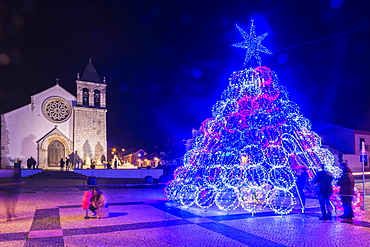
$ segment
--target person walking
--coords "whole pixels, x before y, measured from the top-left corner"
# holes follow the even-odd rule
[[[325,170],[325,164],[321,164],[322,168],[322,170],[316,174],[316,175],[313,182],[318,185],[317,186],[318,198],[319,200],[322,216],[318,219],[323,220],[332,220],[332,210],[333,210],[330,202],[330,198],[333,194],[333,190],[332,185],[333,177],[331,173]]]
[[[3,202],[5,206],[5,210],[7,215],[7,221],[11,221],[12,219],[17,217],[15,214],[16,206],[20,192],[19,186],[25,183],[18,180],[20,179],[14,177],[9,180],[11,181],[6,181],[6,183],[0,183],[0,189],[3,193],[4,198],[0,198]]]
[[[343,218],[344,219],[340,222],[349,223],[353,223],[352,219],[354,215],[352,207],[352,202],[354,194],[354,178],[352,174],[351,170],[346,163],[341,163],[340,167],[342,170],[342,175],[340,179],[338,180],[337,185],[340,186],[339,194],[341,197],[342,205],[344,210],[343,215],[339,216],[339,218]]]
[[[64,169],[65,162],[64,161],[62,157],[60,160],[60,170],[63,171]]]

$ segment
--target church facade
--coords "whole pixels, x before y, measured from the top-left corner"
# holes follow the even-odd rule
[[[1,168],[12,167],[15,160],[22,160],[21,167],[26,169],[26,160],[32,156],[38,164],[38,168],[45,169],[52,169],[58,167],[60,159],[69,157],[72,164],[77,156],[83,160],[92,159],[97,162],[103,161],[107,157],[106,102],[106,80],[101,80],[93,65],[90,61],[81,77],[77,75],[76,86],[77,92],[74,96],[58,84],[41,92],[31,96],[31,103],[22,107],[1,115]]]

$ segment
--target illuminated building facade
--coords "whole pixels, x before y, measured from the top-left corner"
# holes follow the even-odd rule
[[[58,83],[54,86],[41,92],[31,96],[31,103],[22,107],[1,115],[1,168],[11,167],[15,159],[22,159],[22,168],[26,167],[26,160],[31,156],[35,158],[38,164],[38,168],[47,169],[51,169],[59,166],[59,159],[69,157],[72,163],[77,154],[83,161],[87,157],[98,163],[102,157],[107,157],[106,112],[106,83],[104,78],[103,82],[98,75],[93,65],[90,61],[81,77],[78,75],[76,80],[77,92],[77,97],[73,95],[59,85]]]

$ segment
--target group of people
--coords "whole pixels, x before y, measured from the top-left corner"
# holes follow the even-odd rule
[[[36,169],[36,167],[37,163],[35,159],[31,156],[31,157],[27,159],[27,169]]]
[[[325,165],[322,163],[322,170],[316,174],[313,181],[316,185],[316,191],[318,195],[319,202],[322,215],[319,219],[322,220],[331,220],[333,216],[332,215],[333,208],[331,204],[330,199],[333,193],[333,189],[332,185],[333,181],[333,176],[330,172],[325,169]],[[336,185],[340,187],[339,192],[344,212],[339,218],[343,218],[342,222],[347,223],[353,223],[352,219],[354,215],[352,207],[352,202],[354,194],[354,178],[351,170],[346,163],[341,163],[340,166],[342,170],[342,174]],[[301,203],[304,208],[305,204],[305,194],[303,190],[305,185],[305,181],[308,179],[308,175],[307,168],[303,167],[298,171],[297,178],[297,186]]]
[[[66,171],[68,171],[70,168],[70,161],[68,157],[66,157],[65,160],[65,162],[63,158],[61,158],[59,164],[60,162],[60,170],[62,171],[64,170],[64,166],[66,167]]]
[[[109,216],[109,211],[107,202],[107,198],[104,193],[103,193],[97,188],[95,188],[91,191],[85,191],[84,194],[82,201],[82,207],[85,211],[85,219],[96,218],[104,218]],[[89,209],[93,213],[89,215]]]

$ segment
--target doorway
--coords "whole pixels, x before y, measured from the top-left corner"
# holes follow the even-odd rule
[[[65,159],[65,148],[63,144],[59,141],[55,140],[56,141],[51,142],[48,147],[48,167],[59,167],[59,162],[61,158]]]

